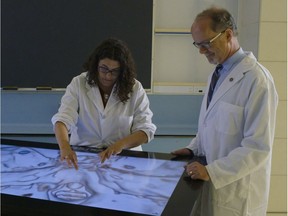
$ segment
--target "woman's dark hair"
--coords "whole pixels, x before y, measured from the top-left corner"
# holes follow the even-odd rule
[[[231,29],[233,32],[235,37],[236,35],[237,37],[238,33],[237,27],[233,17],[226,9],[214,7],[212,7],[203,11],[199,14],[197,15],[196,19],[199,19],[205,17],[209,17],[211,20],[211,29],[215,32],[221,32],[227,29]]]
[[[98,69],[99,61],[103,59],[108,58],[112,60],[118,61],[120,65],[120,73],[117,79],[115,89],[113,93],[117,94],[121,102],[125,103],[129,98],[129,93],[131,93],[135,82],[136,74],[135,63],[130,50],[124,42],[118,39],[114,38],[110,38],[103,41],[92,53],[89,57],[87,61],[83,65],[83,69],[88,72],[86,78],[89,85],[92,86],[99,85],[99,76]]]

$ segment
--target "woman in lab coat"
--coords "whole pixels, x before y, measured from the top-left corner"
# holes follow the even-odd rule
[[[194,45],[198,48],[200,53],[205,55],[209,62],[213,64],[222,64],[223,68],[220,72],[220,77],[217,82],[211,102],[207,109],[207,101],[208,89],[204,95],[199,118],[197,135],[186,148],[177,150],[171,153],[179,155],[186,155],[190,154],[206,156],[207,166],[196,162],[191,163],[186,166],[186,172],[193,179],[201,179],[205,181],[201,195],[195,205],[191,215],[212,216],[262,216],[266,215],[268,200],[270,180],[272,148],[274,135],[277,103],[278,99],[273,80],[268,70],[259,64],[252,53],[244,52],[240,47],[236,36],[237,30],[233,18],[225,9],[211,8],[204,11],[197,16],[191,28]],[[209,85],[213,74],[209,78]]]
[[[149,102],[145,91],[140,82],[135,79],[135,68],[133,59],[130,51],[124,42],[117,39],[109,38],[101,43],[94,51],[84,65],[84,72],[73,78],[72,82],[69,84],[61,101],[61,105],[57,113],[52,117],[52,121],[57,141],[59,145],[61,153],[61,160],[66,160],[68,164],[78,169],[77,162],[77,157],[70,145],[106,148],[100,155],[102,163],[113,154],[118,154],[124,149],[142,150],[141,144],[146,143],[153,139],[156,127],[152,122],[152,113],[149,107]]]

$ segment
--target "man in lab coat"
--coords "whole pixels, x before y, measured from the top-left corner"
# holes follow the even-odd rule
[[[199,50],[200,54],[204,54],[211,64],[221,65],[217,73],[218,78],[216,82],[211,74],[209,78],[208,87],[203,99],[198,125],[198,132],[196,136],[186,148],[176,150],[172,153],[176,155],[189,155],[206,156],[207,166],[196,162],[191,163],[186,166],[186,173],[193,179],[200,179],[205,181],[202,192],[190,215],[215,216],[262,216],[266,215],[269,192],[271,165],[272,147],[274,136],[276,113],[278,98],[272,77],[268,70],[259,63],[252,53],[243,51],[237,40],[237,28],[233,18],[227,10],[213,7],[198,14],[191,28],[192,37],[195,45]],[[217,83],[215,87],[210,86],[210,82]],[[214,93],[208,90],[214,88]]]

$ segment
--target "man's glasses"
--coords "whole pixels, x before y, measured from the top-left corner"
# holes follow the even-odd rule
[[[225,30],[221,32],[214,37],[210,40],[206,42],[203,42],[199,43],[193,42],[193,45],[197,48],[199,49],[202,48],[208,49],[211,48],[211,43],[216,40],[219,36],[225,32],[227,30]]]
[[[109,73],[111,73],[111,75],[115,77],[119,75],[120,72],[120,68],[112,69],[107,68],[109,67],[103,66],[98,66],[98,71],[106,75]]]

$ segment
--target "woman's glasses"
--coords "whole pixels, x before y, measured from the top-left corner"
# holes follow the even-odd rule
[[[111,75],[115,77],[119,75],[120,73],[120,68],[110,69],[108,67],[104,66],[98,66],[98,71],[106,75],[109,73],[111,73]]]

